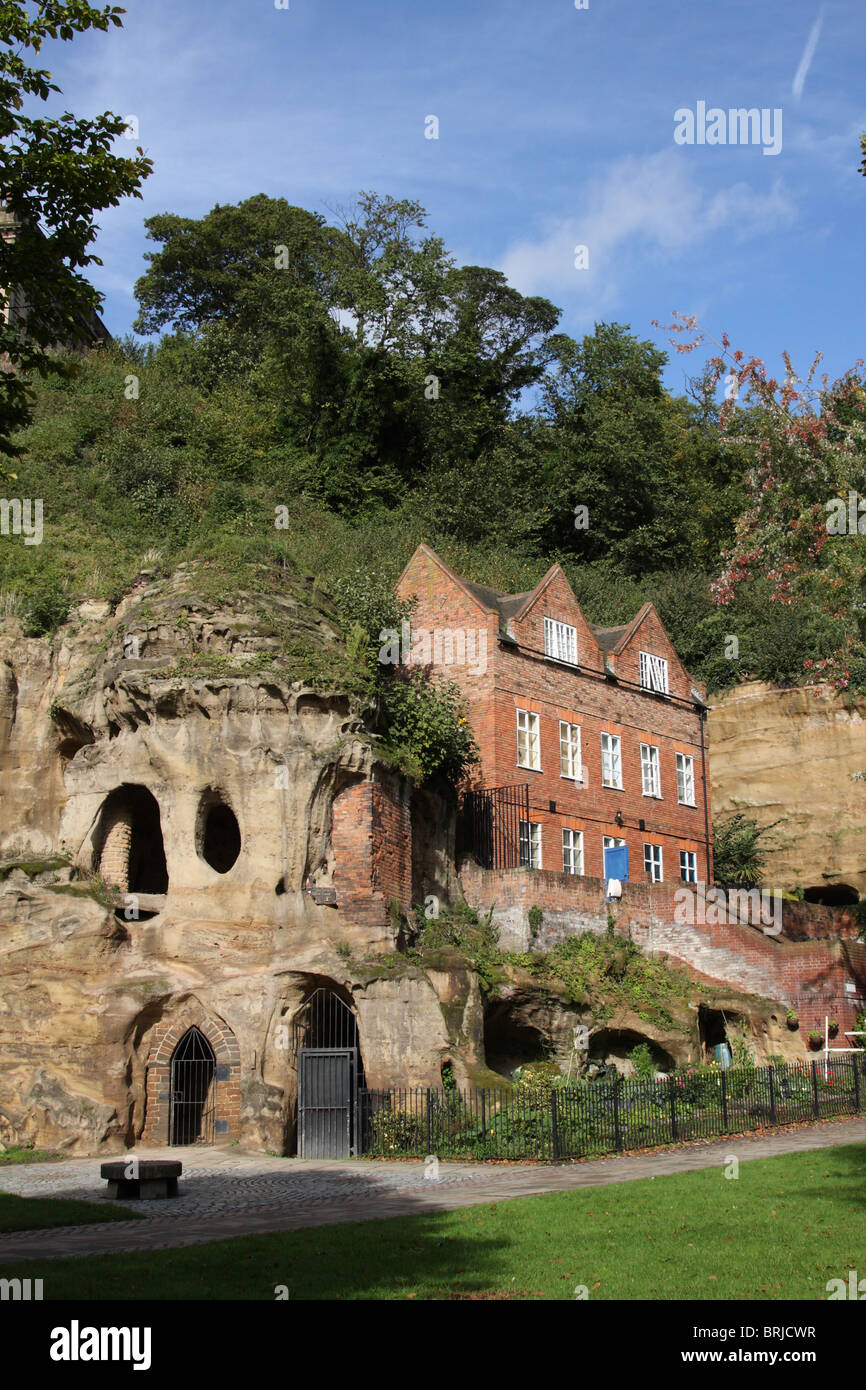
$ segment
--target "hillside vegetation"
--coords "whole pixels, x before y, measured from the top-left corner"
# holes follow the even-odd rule
[[[44,500],[44,539],[38,546],[3,535],[0,550],[3,613],[33,634],[52,632],[83,597],[118,599],[144,567],[165,574],[183,559],[211,567],[215,586],[244,587],[252,565],[272,584],[288,569],[304,572],[333,599],[348,642],[369,647],[396,614],[389,590],[418,542],[426,539],[463,576],[510,592],[529,588],[559,559],[590,621],[619,624],[651,598],[690,672],[718,691],[746,676],[791,683],[826,673],[843,685],[866,687],[862,577],[866,537],[825,534],[822,500],[845,485],[866,491],[862,445],[863,390],[856,375],[818,393],[814,408],[794,392],[778,406],[754,368],[741,405],[717,406],[718,363],[711,363],[676,397],[662,387],[665,352],[616,323],[602,323],[579,342],[557,331],[559,310],[544,299],[522,297],[490,268],[457,266],[414,203],[367,195],[333,227],[317,215],[262,195],[195,220],[164,214],[146,223],[157,249],[137,287],[140,332],[164,334],[157,344],[125,340],[83,360],[72,379],[36,380],[34,422],[18,435],[17,495]],[[804,465],[790,431],[806,427],[842,464],[845,474]],[[767,537],[780,533],[795,545],[771,555]],[[812,539],[804,538],[802,512],[813,519]]]

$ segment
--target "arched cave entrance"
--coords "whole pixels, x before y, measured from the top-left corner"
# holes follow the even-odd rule
[[[859,900],[859,894],[856,888],[843,883],[836,883],[809,887],[804,889],[804,901],[811,903],[832,906],[844,906],[855,905]]]
[[[168,889],[168,876],[158,803],[147,787],[125,783],[110,793],[102,807],[97,838],[98,850],[98,872],[107,886],[116,888],[125,894],[165,896]],[[137,921],[156,915],[151,911],[137,911]]]
[[[144,1145],[189,1144],[211,1144],[225,1137],[229,1142],[239,1137],[241,1090],[240,1053],[236,1037],[226,1020],[213,1018],[199,1008],[196,1001],[187,1001],[178,1015],[172,1007],[164,1014],[162,1002],[149,1004],[138,1017],[135,1031],[140,1038],[151,1035],[144,1071],[144,1116],[140,1139]]]
[[[734,1013],[717,1009],[716,1010],[702,1003],[699,1007],[699,1031],[703,1052],[707,1060],[717,1060],[723,1063],[723,1057],[717,1050],[727,1045],[729,1061],[731,1053],[731,1042],[729,1030],[735,1029],[740,1022],[740,1016]]]
[[[240,829],[235,813],[221,792],[214,789],[206,789],[201,798],[198,811],[196,830],[196,849],[199,856],[217,872],[223,874],[228,873],[239,857],[242,845]]]
[[[484,1018],[484,1044],[487,1066],[492,1070],[510,1079],[518,1068],[526,1063],[548,1060],[550,1051],[547,1039],[540,1028],[525,1018],[512,1000],[497,1000],[489,1006]]]
[[[332,983],[315,987],[295,1015],[292,1028],[292,1045],[298,1073],[297,1111],[297,1154],[306,1158],[344,1158],[359,1150],[357,1091],[365,1086],[357,1015],[345,991]]]
[[[591,1036],[588,1059],[590,1064],[612,1063],[621,1073],[630,1071],[629,1054],[638,1044],[646,1044],[658,1071],[670,1072],[675,1066],[675,1058],[654,1040],[634,1030],[610,1028],[600,1030]]]
[[[173,1146],[213,1143],[214,1135],[215,1103],[214,1088],[216,1061],[214,1052],[203,1032],[193,1025],[182,1037],[174,1050],[171,1060],[169,1142]]]

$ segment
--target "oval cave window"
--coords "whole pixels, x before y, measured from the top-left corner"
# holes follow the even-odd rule
[[[241,836],[238,821],[232,809],[218,793],[208,792],[202,799],[199,812],[197,832],[197,849],[200,856],[218,873],[225,874],[233,867],[241,851]]]

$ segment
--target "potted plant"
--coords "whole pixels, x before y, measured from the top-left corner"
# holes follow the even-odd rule
[[[786,1015],[786,1023],[790,1030],[795,1031],[799,1028],[799,1018],[797,1012],[791,1008]]]
[[[816,1051],[821,1050],[824,1041],[823,1034],[819,1031],[813,1030],[808,1033],[808,1040],[811,1050]]]
[[[830,1038],[834,1038],[838,1035],[839,1029],[838,1021],[834,1020],[828,1020],[828,1034]]]

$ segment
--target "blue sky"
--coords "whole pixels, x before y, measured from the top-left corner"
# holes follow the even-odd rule
[[[361,188],[419,199],[429,211],[429,224],[460,262],[494,265],[522,292],[545,294],[563,309],[562,329],[579,336],[601,319],[630,323],[634,333],[667,344],[650,321],[668,322],[673,309],[696,314],[709,331],[780,369],[779,354],[787,347],[801,372],[821,348],[826,370],[837,376],[865,352],[866,180],[858,174],[860,130],[866,130],[866,29],[863,0],[592,0],[580,11],[571,0],[366,0],[290,0],[286,10],[269,0],[126,0],[125,28],[49,46],[45,56],[73,112],[137,115],[142,146],[156,163],[142,198],[102,214],[95,282],[106,295],[103,316],[114,334],[128,332],[136,311],[131,287],[144,268],[144,217],[167,210],[190,216],[263,192],[321,212],[350,202]],[[782,109],[782,149],[768,156],[759,144],[675,144],[675,111],[706,107]],[[700,364],[703,353],[672,359],[666,379],[675,391]],[[575,269],[574,247],[589,249],[589,269]],[[438,117],[439,139],[425,139],[425,117]]]

